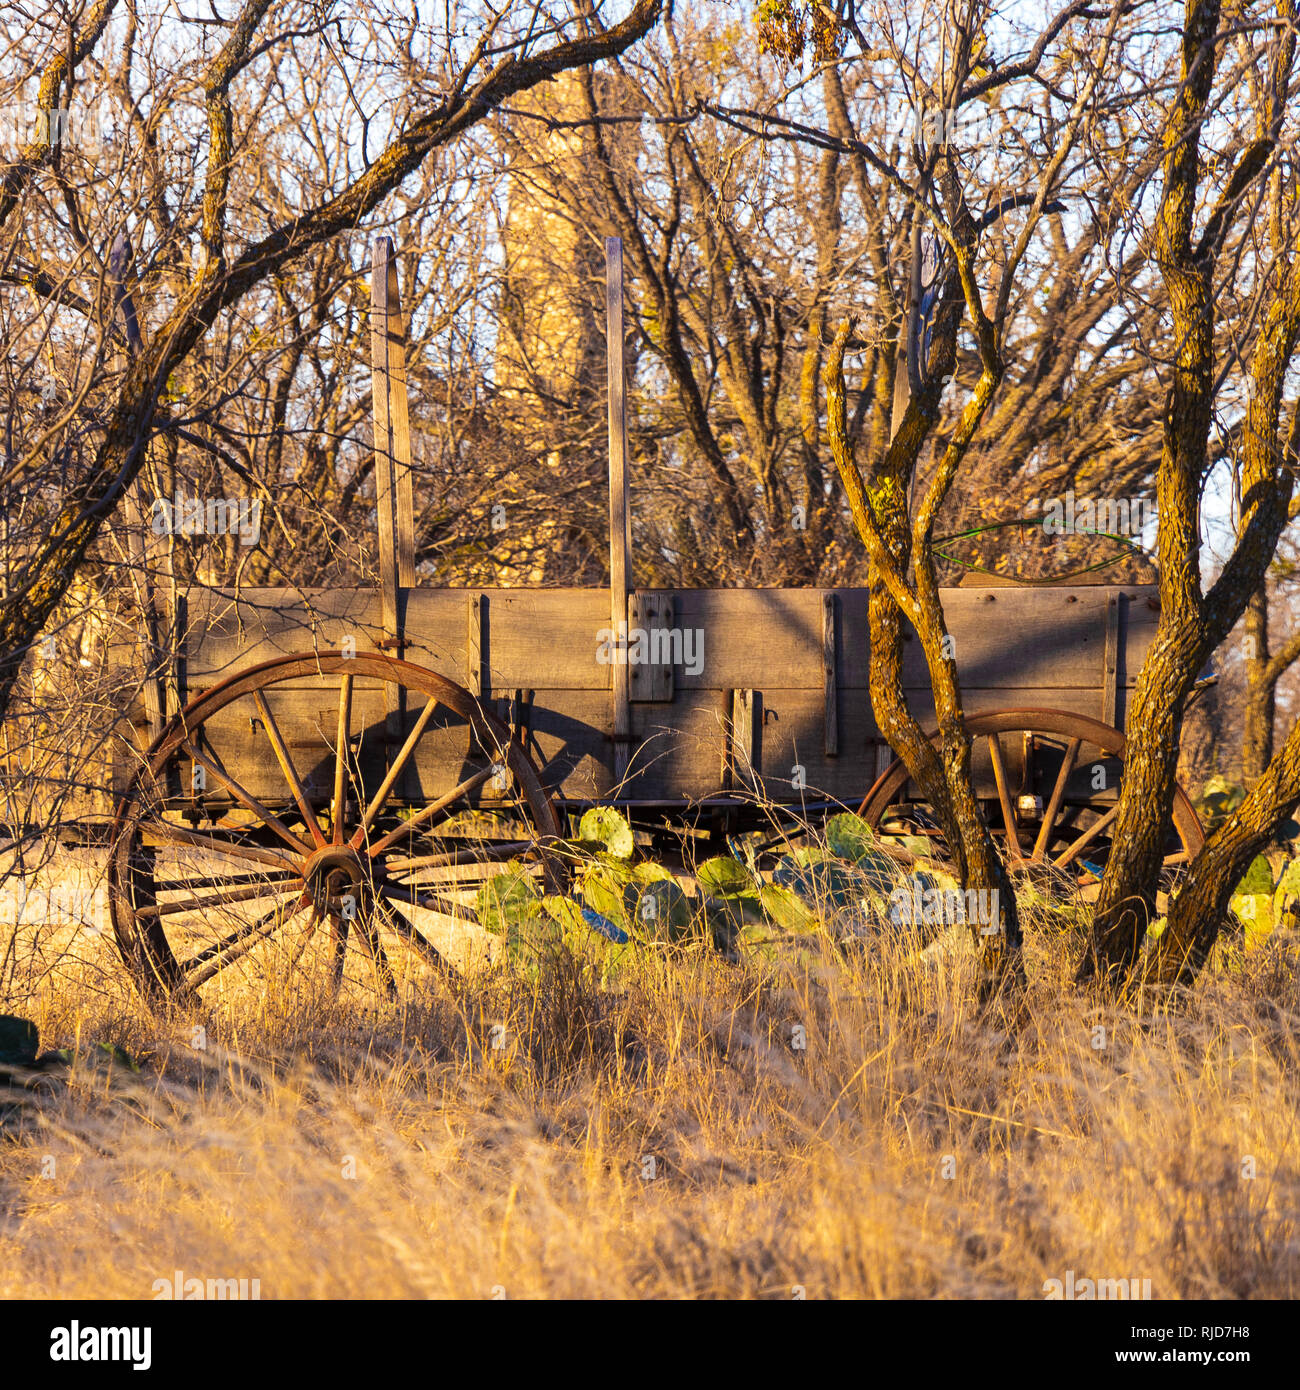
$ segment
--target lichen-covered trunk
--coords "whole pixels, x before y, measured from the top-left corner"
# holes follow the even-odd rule
[[[906,483],[927,434],[937,398],[911,402],[869,487],[857,466],[847,429],[842,364],[849,325],[837,332],[825,369],[830,444],[858,530],[870,560],[871,698],[874,718],[941,821],[962,887],[980,892],[984,903],[998,905],[988,920],[971,922],[971,931],[985,971],[980,997],[988,1000],[1007,978],[1022,978],[1021,940],[1014,889],[974,793],[970,741],[966,731],[954,653],[944,621],[927,526],[922,518],[915,538],[910,523]],[[906,705],[902,667],[902,621],[910,616],[925,652],[939,726],[940,746],[937,752]],[[983,379],[944,458],[951,472],[991,395],[994,381]]]
[[[1241,806],[1211,835],[1191,866],[1186,880],[1171,906],[1166,927],[1148,958],[1146,977],[1163,982],[1189,983],[1209,955],[1224,919],[1229,899],[1249,865],[1300,801],[1300,725],[1295,725],[1277,755],[1249,791]]]
[[[972,935],[985,971],[985,990],[1005,976],[1022,976],[1021,936],[1015,892],[1006,866],[975,795],[971,741],[965,725],[963,702],[954,658],[944,655],[945,630],[940,609],[935,613],[927,611],[923,607],[922,643],[936,654],[930,663],[932,690],[935,700],[945,786],[949,799],[949,815],[954,822],[964,868],[963,887],[976,890],[984,903],[998,905],[991,917],[971,924]]]
[[[1153,915],[1165,832],[1174,797],[1177,740],[1183,705],[1194,675],[1189,669],[1203,633],[1199,564],[1199,483],[1204,471],[1213,389],[1214,316],[1210,285],[1211,263],[1192,249],[1192,235],[1198,186],[1200,129],[1214,74],[1213,50],[1220,0],[1189,0],[1185,10],[1182,55],[1183,84],[1164,131],[1163,191],[1154,229],[1154,254],[1168,293],[1176,353],[1166,405],[1157,485],[1160,618],[1156,637],[1138,678],[1127,721],[1128,746],[1111,851],[1094,914],[1089,946],[1078,972],[1081,979],[1099,976],[1111,984],[1124,980],[1134,964]]]
[[[1215,310],[1234,220],[1278,154],[1297,50],[1292,0],[1278,9],[1283,22],[1272,45],[1267,81],[1256,91],[1254,138],[1233,170],[1232,186],[1206,222],[1199,217],[1207,112],[1222,47],[1220,0],[1185,0],[1180,88],[1164,131],[1163,192],[1154,227],[1155,256],[1169,296],[1176,351],[1165,415],[1162,454],[1157,475],[1161,613],[1157,639],[1140,676],[1128,725],[1128,763],[1112,853],[1094,920],[1092,949],[1080,972],[1124,976],[1137,959],[1157,882],[1159,839],[1170,804],[1181,715],[1196,673],[1260,591],[1287,517],[1294,480],[1296,427],[1284,443],[1279,428],[1282,398],[1300,334],[1300,278],[1292,245],[1284,238],[1282,182],[1270,179],[1267,242],[1273,258],[1262,284],[1256,336],[1250,350],[1248,399],[1241,436],[1237,544],[1208,594],[1201,594],[1199,500],[1208,465],[1208,442],[1216,391]],[[1219,930],[1227,896],[1291,796],[1294,749],[1288,739],[1288,753],[1263,769],[1243,808],[1201,850],[1173,904],[1162,942],[1147,957],[1184,979],[1193,975]],[[1263,710],[1257,710],[1253,726],[1263,746]]]
[[[953,857],[955,874],[964,887],[985,894],[983,901],[999,905],[996,918],[970,923],[973,941],[985,972],[983,991],[985,995],[1005,977],[1022,975],[1021,938],[1014,888],[982,815],[973,787],[970,740],[966,734],[959,690],[955,680],[934,682],[936,705],[939,709],[940,746],[937,750],[907,707],[903,687],[902,625],[900,609],[877,574],[870,579],[869,612],[871,647],[870,685],[873,717],[893,750],[898,754],[939,820]]]
[[[1263,774],[1274,754],[1275,699],[1276,683],[1270,676],[1270,661],[1267,593],[1263,585],[1252,596],[1245,615],[1245,656],[1246,690],[1243,712],[1242,778],[1250,785]]]
[[[1178,736],[1189,680],[1187,653],[1158,637],[1144,664],[1130,706],[1123,782],[1112,837],[1112,846],[1095,912],[1089,949],[1079,969],[1080,978],[1101,977],[1114,980],[1124,976],[1136,960],[1148,928],[1156,913],[1155,903],[1176,784]]]

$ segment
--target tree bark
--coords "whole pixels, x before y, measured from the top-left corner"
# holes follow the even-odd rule
[[[1269,640],[1268,599],[1265,583],[1250,597],[1245,616],[1245,665],[1247,688],[1243,713],[1242,776],[1247,785],[1252,785],[1264,772],[1274,754],[1275,683],[1266,680],[1270,661]]]
[[[906,481],[930,427],[926,414],[937,407],[938,390],[932,385],[910,401],[900,430],[868,483],[861,475],[847,431],[843,359],[853,324],[849,320],[838,329],[824,369],[830,446],[870,561],[871,698],[875,720],[940,819],[962,885],[996,897],[1000,919],[990,923],[971,922],[972,937],[984,969],[980,998],[987,1001],[1006,981],[1023,977],[1021,938],[1015,892],[974,793],[971,756],[954,656],[944,620],[924,516],[919,524],[924,554],[916,554],[908,510]],[[911,618],[926,655],[941,735],[938,753],[907,707],[902,682],[902,617]],[[969,403],[944,460],[951,471],[986,407],[994,385],[986,373]]]
[[[1209,955],[1224,920],[1230,898],[1253,859],[1300,802],[1300,725],[1294,726],[1280,751],[1253,786],[1242,804],[1208,839],[1190,867],[1189,875],[1172,903],[1165,928],[1147,959],[1144,977],[1150,981],[1190,983]]]
[[[1163,426],[1163,444],[1157,479],[1160,616],[1156,638],[1139,675],[1128,715],[1128,750],[1110,853],[1079,978],[1124,984],[1138,960],[1155,905],[1176,775],[1178,740],[1186,700],[1205,661],[1232,628],[1263,579],[1286,521],[1293,481],[1286,464],[1291,449],[1278,439],[1282,388],[1300,330],[1300,273],[1275,238],[1270,297],[1265,301],[1250,364],[1251,394],[1243,435],[1242,514],[1236,547],[1208,595],[1201,595],[1199,493],[1207,468],[1215,382],[1215,270],[1234,218],[1277,146],[1295,52],[1292,32],[1281,35],[1257,118],[1257,138],[1245,147],[1198,240],[1194,241],[1201,163],[1200,140],[1215,76],[1220,0],[1187,0],[1182,37],[1182,85],[1164,132],[1164,186],[1155,229],[1155,256],[1168,292],[1176,352]]]

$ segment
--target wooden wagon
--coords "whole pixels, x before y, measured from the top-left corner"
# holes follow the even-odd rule
[[[152,727],[138,731],[136,756],[120,761],[110,871],[110,903],[119,947],[137,979],[152,989],[195,990],[293,923],[304,945],[328,921],[336,978],[352,937],[385,973],[384,935],[394,935],[438,960],[433,923],[452,930],[472,916],[473,893],[503,862],[518,861],[561,892],[569,814],[597,804],[616,804],[641,828],[718,836],[753,825],[803,825],[830,810],[857,809],[872,824],[937,833],[871,715],[866,590],[764,589],[638,590],[631,569],[623,400],[621,248],[609,245],[611,587],[607,589],[437,589],[415,583],[402,321],[390,242],[377,241],[373,282],[375,436],[381,587],[317,591],[278,588],[196,589],[187,595],[186,638],[174,673],[184,708],[163,725],[155,691]],[[1084,884],[1098,881],[1123,770],[1125,701],[1156,629],[1157,592],[1144,586],[954,588],[943,595],[975,746],[976,785],[1011,860]],[[1202,841],[1194,809],[1180,789],[1169,828],[1168,865],[1185,862]],[[904,668],[909,704],[924,723],[933,705],[924,659],[913,636]]]

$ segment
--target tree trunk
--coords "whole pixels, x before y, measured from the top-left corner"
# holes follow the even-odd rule
[[[1242,776],[1247,785],[1253,784],[1264,772],[1273,757],[1276,683],[1268,679],[1270,659],[1269,642],[1268,601],[1265,582],[1251,597],[1245,616],[1245,665],[1247,688],[1243,713]]]
[[[988,1001],[1006,981],[1024,977],[1015,891],[974,793],[970,742],[965,727],[960,686],[939,595],[928,530],[921,526],[920,553],[914,554],[905,482],[928,434],[939,391],[932,386],[910,402],[896,436],[868,482],[859,470],[848,435],[842,358],[852,325],[846,322],[835,336],[823,374],[827,391],[828,436],[858,530],[869,553],[871,585],[869,608],[872,656],[870,683],[873,713],[883,733],[925,795],[944,830],[961,884],[982,894],[985,904],[997,903],[997,920],[970,924],[985,972],[980,989],[981,1001]],[[902,618],[911,617],[925,652],[940,730],[938,754],[907,707],[902,684]],[[984,374],[944,459],[951,470],[988,404],[994,379]]]
[[[1149,957],[1145,977],[1164,982],[1190,983],[1207,958],[1223,922],[1230,897],[1249,866],[1300,801],[1300,724],[1292,729],[1280,752],[1257,780],[1240,807],[1210,836],[1190,867],[1189,874],[1171,906],[1166,927]]]
[[[1277,286],[1263,310],[1250,364],[1252,392],[1244,426],[1241,483],[1243,510],[1236,547],[1208,595],[1202,595],[1200,568],[1200,487],[1205,475],[1215,387],[1215,265],[1231,225],[1224,208],[1194,242],[1201,162],[1200,139],[1215,72],[1220,0],[1187,0],[1183,29],[1182,88],[1165,133],[1164,188],[1155,227],[1156,259],[1168,290],[1176,351],[1163,425],[1163,443],[1157,478],[1160,615],[1157,637],[1140,672],[1128,718],[1126,766],[1110,856],[1094,916],[1088,951],[1077,975],[1122,982],[1138,960],[1155,901],[1176,775],[1178,735],[1187,698],[1202,665],[1235,624],[1263,580],[1286,520],[1292,484],[1278,427],[1283,386],[1300,330],[1300,275],[1279,248]],[[1282,87],[1274,86],[1272,113],[1261,113],[1259,133],[1233,177],[1243,192],[1260,172],[1278,137]],[[1294,39],[1285,39],[1271,73],[1275,84],[1286,82],[1295,53]],[[1202,925],[1217,933],[1217,921]]]
[[[1128,715],[1128,739],[1119,809],[1112,835],[1112,848],[1095,911],[1089,949],[1077,972],[1082,981],[1097,975],[1113,981],[1122,978],[1137,959],[1148,927],[1155,916],[1155,900],[1176,783],[1177,749],[1183,706],[1197,667],[1166,633],[1157,636],[1140,674]]]

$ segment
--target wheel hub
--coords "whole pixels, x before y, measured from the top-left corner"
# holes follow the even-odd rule
[[[316,905],[324,909],[337,906],[349,895],[357,898],[372,891],[373,882],[367,859],[348,846],[330,845],[317,850],[306,862],[303,869],[303,876],[306,887]]]

